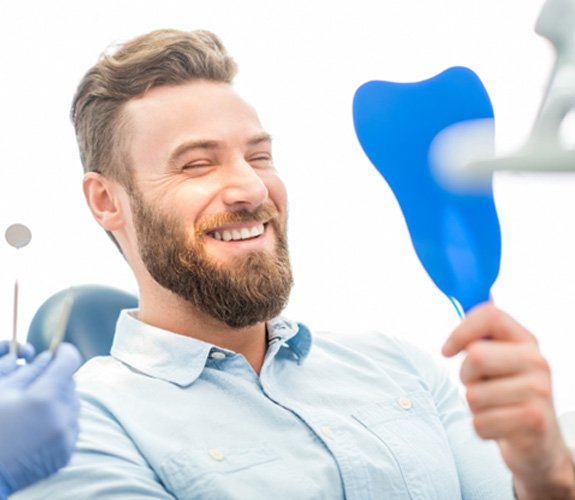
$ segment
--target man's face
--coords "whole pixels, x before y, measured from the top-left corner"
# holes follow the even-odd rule
[[[155,88],[126,106],[129,133],[127,139],[134,176],[134,186],[130,195],[139,252],[145,266],[156,282],[187,300],[200,310],[234,328],[245,327],[271,318],[280,313],[287,301],[292,282],[286,239],[286,195],[284,186],[273,167],[270,138],[263,130],[255,113],[227,84],[200,81],[180,86]]]

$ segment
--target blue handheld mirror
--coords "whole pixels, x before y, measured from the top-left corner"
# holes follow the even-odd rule
[[[499,272],[501,249],[500,228],[493,197],[491,176],[469,189],[460,189],[442,181],[433,167],[433,152],[438,139],[447,131],[454,129],[460,124],[486,123],[493,143],[493,110],[487,92],[476,74],[464,67],[453,67],[429,79],[413,83],[398,83],[383,81],[369,81],[358,88],[353,100],[353,116],[356,133],[364,152],[391,188],[402,210],[416,254],[430,277],[441,291],[465,312],[480,303],[489,300],[491,287]],[[464,136],[458,145],[465,144]]]

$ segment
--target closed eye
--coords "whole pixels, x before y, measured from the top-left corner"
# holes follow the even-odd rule
[[[271,155],[267,154],[259,154],[261,155],[256,155],[251,157],[248,161],[252,164],[256,164],[256,166],[262,166],[266,167],[268,166],[272,166],[273,162]]]
[[[207,167],[211,165],[211,163],[207,162],[192,162],[194,163],[189,163],[183,166],[182,169],[189,169],[198,168]]]
[[[205,160],[200,161],[196,161],[188,163],[182,166],[180,170],[181,172],[191,176],[200,176],[210,171],[214,164],[212,162]]]

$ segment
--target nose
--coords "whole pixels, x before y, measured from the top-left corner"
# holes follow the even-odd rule
[[[252,209],[258,207],[268,199],[268,189],[263,179],[253,167],[246,161],[239,161],[228,167],[223,173],[225,177],[225,186],[222,192],[223,202],[231,209],[235,211],[243,209]]]

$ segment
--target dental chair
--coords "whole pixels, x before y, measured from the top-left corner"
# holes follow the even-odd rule
[[[111,287],[99,285],[81,285],[73,287],[72,301],[68,320],[62,340],[71,343],[77,347],[85,361],[95,356],[108,355],[112,344],[116,322],[121,309],[136,308],[138,304],[137,297],[125,291]],[[31,322],[27,336],[27,341],[35,347],[36,351],[40,352],[49,348],[52,337],[56,329],[64,308],[69,289],[65,289],[49,297],[38,309]]]

